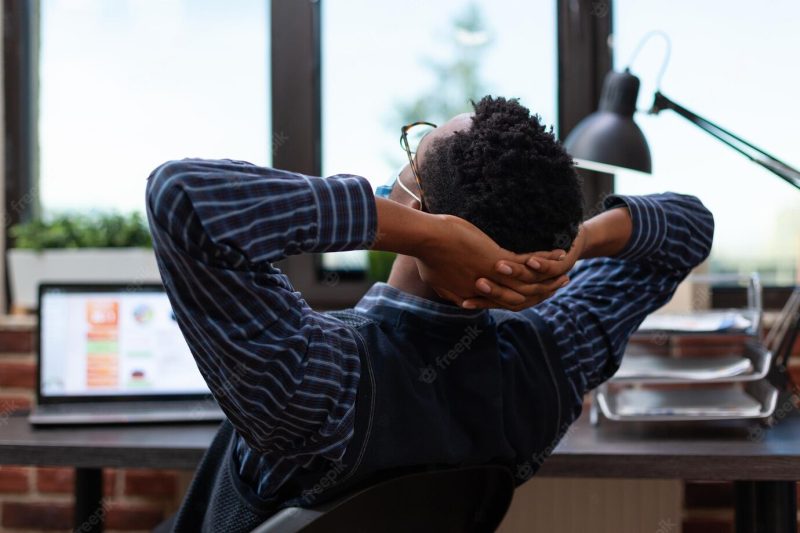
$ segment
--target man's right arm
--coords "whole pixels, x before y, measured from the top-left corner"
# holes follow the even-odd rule
[[[619,207],[605,211],[587,221],[582,225],[573,248],[568,254],[577,253],[579,259],[587,259],[601,257],[612,257],[621,253],[630,241],[633,230],[633,224],[630,211],[627,207]]]
[[[560,349],[566,371],[580,395],[610,378],[619,366],[630,335],[637,329],[646,316],[669,301],[678,285],[692,269],[709,255],[713,238],[714,224],[712,215],[696,197],[666,193],[643,196],[610,196],[605,203],[606,211],[585,223],[581,257],[584,261],[570,273],[571,283],[552,298],[523,313],[535,313],[551,326],[555,341]]]

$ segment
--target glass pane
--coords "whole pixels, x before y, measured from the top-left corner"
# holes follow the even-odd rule
[[[641,37],[653,28],[665,31],[672,40],[672,56],[660,87],[663,93],[678,103],[746,139],[794,167],[800,168],[797,128],[800,112],[794,103],[800,80],[800,70],[794,67],[800,40],[796,27],[800,19],[800,3],[793,0],[776,0],[768,6],[744,0],[710,0],[705,2],[640,0],[615,0],[614,5],[615,69],[624,69]],[[632,194],[670,190],[698,195],[715,215],[717,225],[710,266],[712,272],[761,272],[766,283],[790,284],[797,279],[800,260],[800,191],[750,161],[674,113],[666,110],[656,117],[638,113],[636,118],[650,144],[654,171],[652,176],[617,175],[616,191]],[[638,108],[649,109],[665,47],[656,37],[642,51],[631,67],[642,82]]]
[[[398,143],[401,125],[422,120],[440,124],[459,112],[472,110],[469,101],[487,94],[520,98],[521,103],[542,116],[546,124],[554,124],[556,117],[556,34],[555,1],[531,1],[519,0],[493,1],[441,0],[437,1],[411,0],[401,3],[350,0],[324,2],[322,6],[323,102],[323,174],[350,173],[367,177],[375,187],[392,181],[407,157]],[[358,267],[364,266],[363,252],[348,253],[324,255],[325,268]]]
[[[144,182],[154,167],[169,159],[192,157],[241,159],[265,165],[270,163],[269,64],[269,2],[262,0],[238,0],[230,3],[211,0],[41,0],[40,111],[40,193],[44,211],[88,209],[144,210]]]

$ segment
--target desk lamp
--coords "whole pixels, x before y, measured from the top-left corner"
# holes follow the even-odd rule
[[[609,72],[605,79],[598,110],[580,121],[564,141],[565,148],[575,160],[578,167],[610,173],[614,173],[620,169],[636,171],[649,174],[652,170],[650,151],[644,135],[633,119],[640,85],[639,79],[631,73],[628,66],[623,72]],[[664,110],[672,110],[738,152],[800,190],[800,172],[761,149],[709,120],[702,117],[670,99],[657,89],[649,114],[657,114]],[[640,41],[629,66],[649,37],[657,35],[664,37],[667,43],[667,54],[658,77],[658,88],[669,58],[669,39],[661,32],[651,32]]]
[[[605,79],[598,110],[580,121],[565,140],[564,145],[579,167],[613,174],[619,170],[630,170],[649,174],[652,170],[650,151],[644,135],[633,119],[640,85],[639,79],[631,73],[629,67],[622,72],[609,72]],[[663,32],[650,32],[640,41],[628,65],[632,63],[644,44],[653,36],[661,36],[667,41],[665,59],[658,75],[654,100],[649,113],[657,114],[664,110],[672,110],[725,144],[800,190],[800,172],[749,142],[673,101],[660,92],[660,83],[670,56],[670,40]],[[781,315],[783,326],[774,339],[775,364],[786,368],[792,349],[800,333],[800,287],[796,287]]]

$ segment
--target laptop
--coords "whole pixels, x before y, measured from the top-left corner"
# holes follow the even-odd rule
[[[222,420],[224,417],[199,371],[181,332],[163,286],[137,283],[92,285],[47,283],[40,286],[38,299],[37,404],[29,418],[31,423],[37,425],[144,423],[160,422],[202,422]]]

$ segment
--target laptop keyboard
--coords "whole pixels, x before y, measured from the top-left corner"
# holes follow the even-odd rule
[[[144,422],[191,422],[218,421],[224,419],[224,415],[214,400],[196,400],[156,402],[92,403],[45,405],[38,406],[30,416],[30,421],[35,424],[94,424]]]
[[[190,400],[188,401],[173,401],[161,403],[157,402],[135,402],[113,403],[83,403],[48,405],[41,405],[36,409],[42,412],[53,413],[73,413],[77,412],[102,414],[110,412],[121,413],[138,413],[152,411],[179,411],[183,412],[200,409],[218,409],[217,404],[211,400]]]

